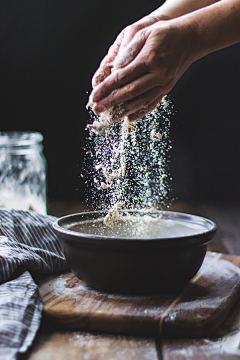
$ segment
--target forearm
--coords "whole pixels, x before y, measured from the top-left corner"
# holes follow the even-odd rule
[[[162,19],[172,19],[184,15],[202,8],[217,2],[218,0],[166,0],[163,5],[150,14],[151,15],[155,17],[158,17]]]
[[[144,19],[142,24],[138,22],[127,28],[121,33],[122,37],[121,41],[114,43],[116,56],[112,56],[111,60],[116,70],[100,80],[91,95],[91,100],[97,113],[102,113],[111,107],[114,121],[128,115],[130,120],[137,120],[152,109],[161,99],[165,94],[169,93],[183,74],[193,62],[210,53],[240,42],[240,0],[220,0],[210,4],[204,1],[205,6],[198,9],[188,8],[188,12],[171,19],[165,15],[166,22],[161,16],[154,15]],[[103,75],[109,56],[97,76]],[[187,4],[187,0],[166,1],[172,4],[179,2]],[[120,103],[124,111],[119,114],[117,110]]]
[[[196,60],[210,53],[240,42],[240,0],[221,0],[221,1],[201,9],[172,20],[171,19],[173,26],[186,26],[186,24],[196,30],[196,39],[193,51],[195,54],[195,60]]]

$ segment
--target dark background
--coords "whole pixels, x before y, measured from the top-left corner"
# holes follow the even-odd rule
[[[84,184],[79,176],[82,168],[83,155],[82,146],[87,134],[85,128],[88,118],[85,106],[88,97],[86,92],[91,90],[91,77],[108,48],[122,28],[150,12],[160,5],[162,1],[150,0],[133,1],[129,0],[116,1],[110,0],[30,0],[0,0],[0,77],[1,99],[0,113],[1,131],[14,130],[39,130],[44,136],[45,155],[48,163],[48,199],[84,201]],[[209,55],[192,65],[180,80],[171,93],[175,111],[172,121],[171,136],[173,143],[170,166],[173,179],[172,188],[174,197],[182,201],[240,201],[240,142],[239,138],[240,130],[239,114],[240,110],[240,64],[239,60],[240,45],[236,45]]]

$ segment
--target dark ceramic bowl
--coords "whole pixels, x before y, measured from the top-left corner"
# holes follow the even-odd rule
[[[199,227],[198,234],[168,236],[164,238],[116,237],[113,230],[113,236],[97,235],[95,229],[95,234],[80,232],[76,230],[80,222],[103,218],[107,213],[100,211],[92,211],[61,217],[53,223],[54,230],[64,244],[64,252],[69,266],[75,275],[89,286],[96,289],[113,293],[121,293],[139,295],[160,294],[178,291],[197,273],[205,257],[208,242],[214,235],[217,228],[215,223],[207,219],[198,216],[168,211],[156,211],[149,213],[138,211],[128,211],[128,213],[140,215],[146,214],[155,217],[160,217],[170,223],[176,221],[186,226]]]

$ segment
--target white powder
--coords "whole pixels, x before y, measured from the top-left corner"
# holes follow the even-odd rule
[[[171,147],[169,138],[170,124],[171,104],[165,99],[152,111],[137,122],[130,122],[127,117],[117,123],[113,123],[111,117],[106,114],[102,117],[97,116],[91,111],[92,125],[87,125],[90,130],[88,148],[86,152],[88,156],[85,163],[89,163],[89,158],[93,165],[93,170],[90,178],[87,182],[90,188],[90,194],[87,198],[91,201],[98,199],[99,205],[96,207],[105,210],[110,210],[105,220],[105,224],[111,227],[115,226],[120,218],[119,209],[136,208],[140,209],[145,208],[158,208],[162,205],[169,202],[169,179],[167,166],[168,164],[167,153]],[[100,125],[100,131],[96,130]]]
[[[43,198],[39,194],[39,197],[36,193],[32,193],[29,189],[27,185],[25,188],[25,193],[23,190],[23,193],[17,192],[19,191],[14,192],[5,188],[2,190],[0,190],[0,208],[9,208],[25,210],[32,210],[42,214],[46,214],[47,213],[46,208],[46,204]]]
[[[95,119],[93,123],[92,124],[88,124],[87,127],[88,128],[93,131],[98,135],[104,135],[106,131],[113,122],[113,111],[114,109],[114,113],[118,113],[120,116],[122,112],[123,114],[124,109],[123,109],[121,104],[116,107],[113,108],[113,107],[108,110],[107,110],[100,115],[99,118]]]
[[[122,217],[118,210],[121,208],[122,205],[123,204],[118,202],[109,210],[107,215],[105,216],[104,220],[104,224],[108,227],[112,228],[115,227],[122,218]]]
[[[102,113],[96,118],[94,120],[92,124],[88,124],[87,127],[98,135],[104,135],[106,131],[113,122],[113,114],[117,114],[119,115],[123,114],[124,110],[123,104],[119,104],[112,107]],[[111,62],[105,66],[105,72],[104,77],[109,75],[115,71],[116,70]],[[90,95],[89,101],[87,105],[87,109],[91,107],[94,113],[95,111],[95,105],[92,100]],[[111,96],[112,95],[118,92],[118,89],[116,89],[111,92]]]

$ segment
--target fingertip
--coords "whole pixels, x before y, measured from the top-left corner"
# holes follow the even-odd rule
[[[104,70],[100,71],[100,69],[94,76],[92,80],[92,87],[95,88],[102,82],[103,82],[106,77],[108,76]]]
[[[134,114],[129,114],[127,117],[129,122],[133,122],[133,123],[142,118],[143,116],[142,114],[136,113],[132,113]]]
[[[93,90],[89,96],[88,103],[86,104],[86,108],[87,110],[91,110],[97,115],[100,113],[98,112],[96,106],[97,108],[97,104],[95,100],[94,102],[94,90],[95,92],[94,88]]]
[[[104,79],[103,80],[102,74],[99,74],[95,75],[92,79],[92,88],[94,88],[100,84]]]
[[[91,108],[93,112],[97,115],[101,114],[100,113],[100,112],[97,107],[97,104],[95,103],[94,102]]]
[[[97,86],[107,78],[111,73],[113,68],[113,63],[111,62],[109,62],[105,64],[104,67],[100,67],[97,71],[93,77],[92,82],[92,86],[93,88]]]
[[[96,115],[99,115],[100,114],[100,110],[99,112],[97,104],[93,102],[93,101],[89,99],[88,103],[86,104],[86,108],[89,112],[89,110],[93,111]]]
[[[90,110],[91,109],[93,104],[89,101],[88,101],[85,107],[86,107],[87,110]]]
[[[98,89],[100,85],[99,83],[93,90],[91,94],[91,100],[93,104],[99,101],[100,100],[100,96],[98,94]]]

